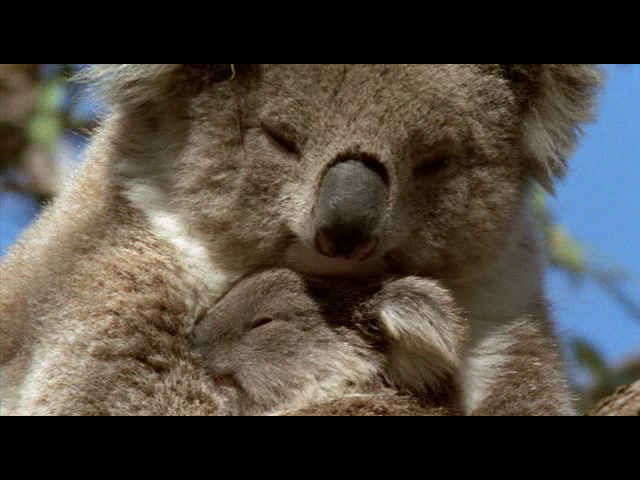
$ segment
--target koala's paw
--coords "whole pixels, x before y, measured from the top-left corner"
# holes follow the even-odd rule
[[[456,377],[461,365],[466,333],[466,326],[450,294],[434,280],[417,277],[406,277],[387,282],[372,299],[373,312],[390,347],[387,353],[387,362],[384,374],[389,384],[400,390],[420,394],[439,395],[451,393],[452,379]]]
[[[386,283],[374,299],[375,312],[383,330],[390,341],[408,352],[431,354],[445,356],[452,362],[456,362],[461,353],[462,344],[466,334],[466,327],[450,294],[434,280],[413,276],[392,280]]]

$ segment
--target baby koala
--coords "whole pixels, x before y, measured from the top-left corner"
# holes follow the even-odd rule
[[[193,349],[203,357],[205,365],[222,394],[232,405],[231,410],[241,415],[275,414],[319,404],[352,393],[372,392],[385,386],[420,396],[451,398],[455,391],[455,380],[460,366],[467,329],[448,295],[435,281],[417,277],[404,277],[364,285],[341,280],[309,279],[289,270],[277,269],[262,272],[241,280],[219,302],[196,321],[191,337]]]

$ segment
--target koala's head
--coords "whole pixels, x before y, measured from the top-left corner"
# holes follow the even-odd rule
[[[285,266],[300,272],[333,275],[354,275],[388,271],[417,272],[440,278],[460,278],[494,260],[512,236],[534,179],[551,189],[554,178],[563,176],[580,124],[590,119],[594,92],[600,78],[595,66],[583,64],[320,65],[235,65],[233,79],[230,64],[126,66],[97,71],[105,80],[116,108],[110,132],[120,161],[116,170],[126,181],[129,197],[160,219],[172,214],[171,227],[180,222],[220,268],[242,272],[264,267]]]
[[[380,381],[382,354],[376,351],[364,335],[359,334],[353,323],[348,318],[350,309],[332,306],[333,314],[327,315],[325,302],[327,298],[316,299],[308,282],[292,271],[277,269],[256,274],[238,283],[212,308],[196,322],[191,337],[193,349],[202,356],[207,369],[218,387],[231,389],[242,414],[264,413],[277,406],[281,409],[307,403],[320,402],[326,396],[348,391],[350,387],[373,385]]]

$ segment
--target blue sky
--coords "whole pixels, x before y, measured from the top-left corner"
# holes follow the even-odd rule
[[[589,249],[590,257],[600,264],[621,267],[629,273],[629,279],[621,286],[629,296],[640,303],[640,65],[620,66],[606,65],[607,85],[600,98],[597,123],[586,127],[582,143],[572,160],[570,176],[558,186],[556,198],[549,201],[556,220]],[[596,346],[609,362],[617,363],[633,355],[640,355],[640,321],[634,318],[591,280],[575,286],[562,272],[550,271],[548,278],[548,291],[558,328],[564,339],[579,337],[587,340]],[[36,201],[13,193],[0,193],[0,255],[4,255],[17,234],[31,221],[38,209]]]
[[[558,186],[556,198],[549,202],[557,221],[588,248],[591,258],[600,265],[611,265],[622,268],[629,273],[629,279],[621,286],[631,298],[640,304],[640,65],[619,66],[606,64],[607,83],[599,104],[597,122],[585,128],[585,135],[578,150],[572,159],[570,175]],[[575,286],[561,272],[550,272],[548,276],[548,291],[559,330],[567,336],[578,336],[592,342],[609,362],[617,363],[633,355],[640,355],[640,320],[635,319],[591,280]]]
[[[0,191],[0,256],[4,256],[8,248],[13,242],[15,238],[31,221],[39,211],[39,207],[38,202],[30,197],[17,193]]]

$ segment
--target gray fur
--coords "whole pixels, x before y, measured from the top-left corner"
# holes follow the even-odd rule
[[[0,317],[3,413],[112,412],[123,400],[108,402],[111,385],[143,364],[151,374],[117,390],[175,391],[159,387],[169,375],[158,374],[152,352],[160,331],[171,325],[172,340],[162,354],[167,371],[193,364],[179,337],[192,307],[184,298],[220,299],[236,281],[259,269],[285,267],[302,274],[368,279],[391,274],[416,275],[437,280],[458,305],[471,328],[461,385],[469,411],[500,413],[499,406],[509,404],[512,411],[531,411],[516,376],[501,375],[515,364],[537,374],[533,378],[553,378],[554,389],[528,389],[539,414],[558,413],[557,405],[571,404],[560,362],[541,361],[557,357],[543,292],[544,249],[529,204],[534,180],[552,189],[554,178],[563,175],[582,122],[590,120],[599,69],[588,64],[292,65],[235,65],[235,78],[228,64],[198,64],[100,66],[87,75],[100,83],[113,108],[94,139],[84,166],[65,190],[11,250],[1,266]],[[373,159],[385,173],[386,198],[384,209],[376,207],[375,250],[362,261],[328,257],[317,250],[316,208],[326,173],[338,159]],[[400,310],[388,316],[392,330],[402,337],[409,326]],[[184,391],[209,392],[197,374],[186,375]],[[188,414],[184,396],[162,402],[182,406],[176,412]],[[413,371],[411,356],[398,356],[402,371]],[[189,413],[216,412],[218,401],[212,393],[210,408]],[[528,334],[513,334],[525,322]],[[542,360],[511,363],[521,357]],[[361,242],[363,253],[369,253],[369,244]],[[122,398],[141,398],[130,392]]]

